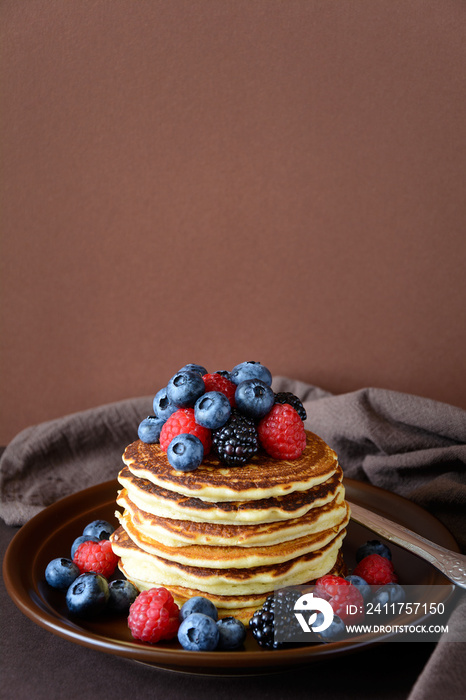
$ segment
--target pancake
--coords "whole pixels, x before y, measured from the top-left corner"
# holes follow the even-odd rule
[[[242,501],[237,500],[214,502],[194,497],[189,497],[156,485],[151,481],[135,476],[129,468],[123,468],[118,475],[119,483],[126,488],[130,499],[140,509],[164,518],[183,519],[199,522],[212,522],[225,524],[234,523],[268,523],[300,517],[307,513],[310,509],[324,505],[334,499],[338,493],[344,492],[341,482],[343,476],[341,468],[337,464],[335,469],[327,480],[311,487],[306,491],[298,491],[276,497]]]
[[[206,456],[199,468],[189,472],[181,472],[174,469],[159,444],[147,444],[138,440],[128,446],[123,455],[123,461],[137,478],[146,480],[158,486],[183,495],[217,503],[224,501],[253,501],[282,496],[295,492],[305,491],[326,481],[334,474],[338,467],[337,455],[321,438],[306,430],[306,446],[301,456],[293,460],[277,460],[262,452],[258,453],[246,464],[240,467],[226,468],[213,453]]]
[[[263,593],[275,588],[298,585],[319,577],[328,572],[335,564],[346,530],[341,530],[328,544],[317,550],[277,564],[243,568],[211,568],[181,564],[144,551],[133,542],[121,526],[111,537],[114,552],[122,558],[124,568],[130,580],[163,581],[166,587],[177,586],[185,586],[198,589],[208,594],[239,595],[254,593]]]
[[[349,518],[349,507],[345,500],[342,471],[335,453],[323,440],[311,432],[306,430],[306,446],[301,456],[293,460],[274,459],[261,450],[243,466],[227,467],[213,454],[207,455],[197,469],[185,472],[174,470],[159,445],[135,441],[126,448],[118,478],[121,488],[115,499],[122,512],[115,513],[121,526],[111,535],[112,548],[119,559],[119,567],[123,574],[141,590],[159,586],[168,588],[180,606],[195,595],[207,597],[216,605],[220,616],[233,615],[246,622],[272,592],[280,588],[306,584],[330,572],[344,571],[341,548]]]
[[[235,567],[248,568],[266,565],[277,564],[320,549],[330,542],[347,525],[349,518],[349,509],[345,507],[345,514],[341,521],[334,527],[312,534],[266,546],[253,546],[247,547],[233,545],[187,545],[183,547],[170,547],[144,535],[133,523],[129,513],[118,516],[120,524],[134,543],[141,549],[147,552],[181,564],[204,567],[214,567],[221,569]]]
[[[244,595],[221,595],[209,594],[209,598],[216,607],[220,618],[233,615],[242,621],[247,624],[249,620],[257,609],[263,604],[268,596],[274,593],[274,589],[264,593]],[[176,602],[180,608],[189,599],[196,596],[205,596],[204,592],[199,590],[180,586],[171,586],[170,590]],[[340,576],[346,576],[347,570],[342,556],[341,550],[333,567],[328,573]],[[144,581],[132,578],[132,580],[135,586],[140,590],[146,590],[156,585],[164,585]],[[129,577],[122,564],[120,564],[121,571],[128,579]],[[314,584],[316,580],[308,581],[303,585],[310,586]]]
[[[186,520],[160,517],[139,508],[130,498],[127,489],[122,489],[117,496],[117,503],[129,516],[134,527],[141,534],[169,547],[181,547],[192,544],[201,545],[240,545],[244,547],[265,546],[276,544],[300,537],[317,533],[335,526],[347,515],[347,505],[344,499],[344,490],[342,485],[333,500],[320,507],[313,507],[301,517],[269,523],[241,524],[227,524]]]

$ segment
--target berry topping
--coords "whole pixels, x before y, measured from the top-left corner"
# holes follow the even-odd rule
[[[167,452],[168,462],[178,471],[192,471],[198,467],[202,462],[204,453],[203,445],[199,438],[189,433],[182,433],[173,438],[168,447]]]
[[[144,642],[155,643],[163,639],[169,640],[176,636],[179,625],[179,609],[169,591],[162,587],[142,591],[138,596],[130,608],[128,619],[128,625],[133,637]]]
[[[195,612],[204,614],[216,621],[218,620],[218,611],[214,604],[208,599],[202,596],[194,596],[185,602],[180,609],[180,620],[182,621]]]
[[[239,620],[232,616],[228,616],[219,620],[217,623],[219,634],[219,639],[217,647],[220,650],[236,650],[242,646],[246,637],[246,626]]]
[[[178,639],[183,648],[192,651],[210,651],[215,650],[219,641],[219,630],[215,621],[210,617],[202,613],[194,612],[184,619],[181,623],[178,630]]]
[[[212,440],[213,448],[221,461],[230,466],[239,466],[248,462],[259,449],[259,443],[257,433],[254,422],[242,415],[234,409],[231,416],[224,426],[212,432]]]
[[[138,435],[139,439],[146,443],[151,444],[159,442],[160,433],[165,421],[165,419],[154,416],[149,416],[140,422],[138,429]]]
[[[359,547],[356,553],[356,561],[359,562],[368,555],[376,553],[390,560],[392,559],[391,551],[388,546],[382,543],[378,540],[370,540],[366,542],[366,543]]]
[[[179,408],[183,408],[192,407],[197,399],[205,392],[205,386],[201,374],[197,371],[187,370],[183,370],[172,377],[167,386],[167,395],[170,402]]]
[[[198,399],[194,407],[195,419],[198,424],[209,429],[217,429],[225,424],[231,414],[231,406],[227,397],[222,393],[218,391],[208,391]]]
[[[111,524],[104,520],[101,519],[93,521],[86,526],[83,531],[83,536],[87,537],[88,539],[95,538],[99,540],[109,539],[115,528]]]
[[[334,614],[333,620],[329,627],[316,633],[316,637],[321,641],[325,643],[329,643],[339,641],[347,637],[346,626],[342,619],[338,615]],[[324,620],[322,612],[318,612],[313,626],[321,626]]]
[[[396,583],[390,583],[378,588],[372,599],[373,606],[380,604],[381,607],[388,605],[402,603],[406,600],[406,593],[403,587]]]
[[[359,589],[344,578],[329,574],[317,580],[315,588],[315,595],[328,600],[335,614],[344,622],[359,622],[364,616],[364,599]]]
[[[89,618],[102,612],[106,607],[109,596],[108,584],[106,579],[102,574],[91,572],[87,572],[78,576],[68,589],[66,595],[66,603],[68,608],[71,613],[84,618]]]
[[[361,577],[369,584],[375,586],[381,586],[390,583],[397,583],[398,579],[391,561],[380,555],[375,553],[367,556],[360,561],[354,570],[353,574]]]
[[[231,373],[231,379],[235,384],[239,384],[243,381],[251,379],[258,379],[270,386],[272,382],[272,376],[269,370],[259,362],[252,361],[248,361],[235,366]]]
[[[283,404],[287,404],[291,406],[296,410],[302,421],[305,421],[307,417],[306,411],[300,399],[291,392],[279,392],[275,394],[275,403]]]
[[[204,383],[206,392],[216,391],[225,395],[228,399],[232,408],[235,407],[235,400],[236,384],[231,381],[229,377],[225,377],[219,373],[212,374],[207,374],[203,376]]]
[[[237,386],[235,395],[236,407],[246,416],[258,420],[264,417],[271,409],[274,404],[274,393],[270,387],[262,381],[258,379],[250,379],[242,382]]]
[[[56,558],[47,565],[45,572],[45,577],[48,584],[54,588],[64,590],[68,588],[80,574],[79,568],[74,562],[67,558]]]
[[[353,575],[355,574],[351,574],[345,577],[347,581],[356,587],[360,592],[363,597],[365,603],[369,602],[372,596],[372,589],[370,585],[363,579],[359,576]]]
[[[296,590],[288,590],[279,590],[269,596],[260,609],[256,611],[250,620],[249,626],[255,639],[260,646],[269,649],[277,649],[282,647],[286,641],[293,641],[293,637],[299,634],[300,628],[296,619],[294,610],[294,606],[301,593]]]
[[[115,612],[128,613],[130,606],[135,600],[139,593],[138,589],[129,581],[125,579],[117,579],[109,582],[109,590],[108,609]]]
[[[192,407],[178,410],[169,417],[162,428],[160,436],[160,446],[163,451],[167,452],[169,446],[174,437],[183,433],[189,433],[199,438],[204,448],[204,456],[209,453],[211,446],[211,434],[210,430],[196,423],[194,410]]]
[[[168,396],[167,389],[166,387],[159,390],[155,396],[153,402],[153,406],[154,414],[159,418],[165,421],[178,409],[170,400]]]
[[[81,573],[92,572],[99,574],[105,577],[112,575],[118,562],[118,558],[113,552],[111,544],[109,540],[102,540],[98,542],[88,541],[81,544],[77,549],[74,555],[73,560]]]
[[[207,369],[202,366],[198,364],[189,363],[179,370],[179,372],[188,371],[194,371],[198,372],[202,376],[207,374]]]
[[[84,535],[80,535],[82,536],[77,537],[74,541],[71,548],[71,559],[73,559],[76,551],[80,545],[84,542],[91,541],[96,542],[100,541],[98,537],[91,537]]]
[[[287,404],[279,404],[275,403],[269,413],[259,422],[258,429],[259,440],[262,446],[268,454],[277,459],[295,459],[301,456],[306,445],[306,435],[303,422],[294,408]]]

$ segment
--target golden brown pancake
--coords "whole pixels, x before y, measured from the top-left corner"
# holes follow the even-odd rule
[[[318,550],[327,544],[348,524],[350,510],[346,508],[344,516],[337,526],[324,530],[320,532],[281,542],[275,545],[246,547],[233,545],[187,545],[183,547],[171,547],[163,544],[143,534],[134,525],[128,512],[119,517],[120,524],[134,543],[140,548],[147,552],[178,563],[194,566],[223,568],[240,567],[247,568],[284,562],[307,553]]]
[[[189,472],[181,472],[174,469],[159,444],[147,444],[138,440],[129,445],[124,452],[123,461],[135,476],[177,493],[213,502],[260,500],[267,498],[281,496],[297,491],[306,491],[310,488],[326,481],[337,469],[338,463],[336,454],[323,440],[313,433],[306,431],[306,446],[301,456],[293,460],[277,460],[262,452],[255,455],[246,465],[237,467],[225,467],[216,456],[211,453],[205,457],[202,463],[196,470]]]
[[[192,520],[197,522],[236,523],[268,523],[302,516],[312,508],[321,506],[333,500],[339,492],[344,492],[341,482],[343,476],[341,468],[337,465],[335,470],[327,480],[311,487],[306,491],[296,491],[285,495],[254,500],[213,502],[186,496],[159,486],[148,480],[136,476],[126,467],[121,470],[118,476],[119,483],[125,487],[132,502],[142,510],[167,518]]]
[[[239,595],[234,595],[230,596],[226,595],[207,594],[204,592],[196,589],[179,586],[171,586],[170,590],[176,602],[180,608],[188,600],[193,597],[198,596],[208,597],[216,607],[220,618],[233,615],[247,625],[249,620],[257,609],[263,604],[268,596],[274,593],[273,589],[267,592],[259,594]],[[340,576],[346,576],[347,570],[342,556],[341,550],[333,567],[328,573]],[[155,585],[151,582],[146,582],[132,578],[132,581],[139,590],[147,590]],[[120,562],[120,568],[123,574],[128,578],[129,576]],[[316,580],[305,582],[305,586],[314,584]]]
[[[122,489],[117,498],[117,503],[131,519],[133,526],[142,534],[168,546],[177,547],[193,544],[216,545],[239,545],[246,547],[276,544],[304,536],[314,534],[335,526],[346,516],[347,505],[344,499],[344,490],[342,486],[334,499],[321,507],[313,507],[301,517],[273,522],[227,524],[215,522],[204,522],[160,517],[141,509],[132,502],[126,489]]]
[[[242,568],[210,568],[181,564],[144,551],[133,542],[121,526],[111,537],[114,552],[123,559],[123,565],[130,579],[163,582],[167,586],[185,586],[199,589],[205,592],[223,595],[240,595],[252,593],[262,593],[274,588],[297,585],[321,576],[332,568],[336,561],[346,530],[342,530],[327,544],[320,549],[277,564]]]

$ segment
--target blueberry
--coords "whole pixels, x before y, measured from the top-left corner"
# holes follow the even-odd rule
[[[251,361],[241,363],[233,368],[231,372],[231,379],[235,384],[239,384],[243,381],[251,379],[259,379],[270,386],[272,382],[272,376],[269,370],[260,363],[258,362]]]
[[[178,408],[172,403],[168,397],[167,391],[167,387],[159,390],[155,396],[153,402],[153,407],[154,413],[157,417],[166,421]]]
[[[104,520],[95,520],[90,523],[84,528],[83,532],[83,536],[86,536],[88,539],[96,537],[100,542],[100,540],[109,539],[110,535],[114,532],[114,528],[111,524]]]
[[[221,371],[216,371],[215,374],[217,374],[231,381],[231,374],[229,371],[223,370],[219,370]]]
[[[380,604],[381,606],[395,604],[404,602],[406,598],[406,594],[404,589],[400,584],[390,583],[379,588],[375,593],[372,599],[372,603],[375,605]]]
[[[196,402],[194,408],[196,423],[211,430],[217,429],[223,426],[231,415],[231,406],[229,400],[223,393],[215,391],[204,393]]]
[[[140,440],[147,444],[151,444],[159,442],[160,434],[162,428],[166,420],[155,416],[149,416],[142,420],[138,428],[138,436]]]
[[[359,590],[363,597],[364,603],[366,603],[370,601],[372,595],[372,591],[371,587],[362,577],[355,575],[351,574],[346,577],[346,581],[347,580]]]
[[[118,579],[110,582],[109,585],[108,609],[117,612],[128,612],[131,605],[134,601],[139,593],[138,589],[129,581],[125,579]]]
[[[183,620],[178,630],[178,640],[184,649],[195,651],[211,651],[216,649],[220,635],[216,622],[210,617],[201,613],[196,612],[191,614]]]
[[[214,604],[206,598],[202,596],[195,596],[186,601],[182,606],[180,610],[179,617],[181,621],[185,620],[188,616],[194,613],[200,613],[209,617],[216,621],[218,620],[218,613]]]
[[[78,566],[70,559],[66,558],[57,558],[51,561],[50,561],[45,570],[45,577],[48,584],[54,588],[62,590],[67,590],[77,577],[78,577],[80,573]]]
[[[96,537],[91,537],[84,535],[80,535],[82,536],[77,537],[74,541],[71,548],[71,559],[73,559],[76,551],[80,545],[84,542],[89,541],[97,542],[100,540]]]
[[[205,391],[205,384],[199,372],[190,370],[192,371],[183,371],[178,373],[171,378],[167,386],[167,395],[171,403],[180,408],[193,407],[196,401]]]
[[[198,467],[202,462],[204,454],[204,448],[202,443],[197,436],[187,433],[181,433],[171,440],[167,450],[167,457],[170,464],[178,471],[192,471]]]
[[[109,590],[107,581],[104,576],[92,572],[88,572],[78,576],[68,589],[66,595],[66,603],[70,613],[80,617],[91,617],[100,613],[105,609],[109,595]]]
[[[241,621],[231,616],[219,620],[217,623],[219,634],[218,649],[223,650],[232,650],[240,648],[244,643],[246,636],[246,627]]]
[[[200,365],[191,363],[184,366],[184,367],[179,370],[179,372],[190,371],[195,371],[201,374],[201,376],[202,376],[208,373],[207,369]]]
[[[375,553],[388,559],[391,560],[391,552],[388,546],[382,543],[378,540],[369,540],[357,550],[356,555],[356,561],[359,562],[365,557]]]
[[[249,379],[238,384],[235,394],[235,398],[236,406],[240,412],[250,418],[258,420],[265,416],[271,409],[275,401],[275,395],[270,386],[258,379]]]
[[[329,627],[316,633],[317,638],[326,643],[338,641],[346,637],[347,633],[345,624],[341,618],[338,615],[334,614],[333,620]],[[313,626],[318,626],[322,624],[323,620],[323,616],[321,612],[318,612]]]

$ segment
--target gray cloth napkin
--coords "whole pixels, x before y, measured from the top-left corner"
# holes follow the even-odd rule
[[[301,398],[307,411],[306,427],[322,437],[337,453],[346,476],[367,482],[404,496],[430,511],[449,529],[466,553],[466,411],[440,402],[389,390],[369,388],[341,395],[333,395],[317,387],[283,377],[274,377],[274,391],[291,391]],[[9,525],[21,525],[45,507],[66,495],[118,476],[123,448],[137,437],[137,427],[142,418],[152,413],[152,397],[140,397],[102,406],[28,428],[17,435],[5,450],[0,461],[0,517]],[[465,698],[464,644],[440,641],[413,690],[409,700],[433,700],[439,697],[439,687],[451,698]],[[459,631],[466,627],[466,605],[458,607],[449,623]]]

